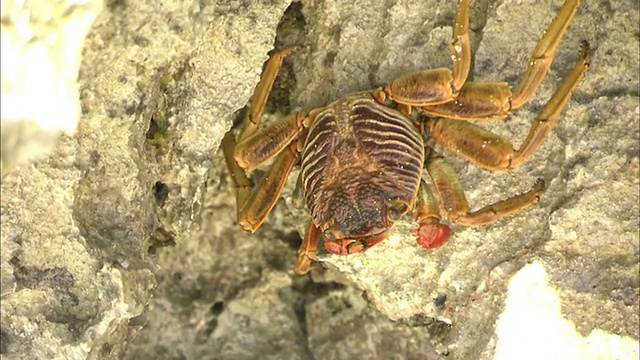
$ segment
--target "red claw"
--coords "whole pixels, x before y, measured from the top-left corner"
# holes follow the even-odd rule
[[[425,249],[430,249],[438,247],[444,244],[451,237],[451,230],[447,225],[441,224],[436,218],[428,218],[420,223],[420,228],[413,231],[412,234],[418,236],[418,244]]]

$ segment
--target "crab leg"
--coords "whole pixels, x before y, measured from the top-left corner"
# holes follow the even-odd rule
[[[236,198],[238,222],[245,231],[256,231],[262,224],[275,205],[281,193],[288,176],[300,155],[297,139],[302,130],[305,115],[297,114],[275,121],[265,128],[258,132],[267,99],[284,58],[293,52],[297,48],[288,48],[272,55],[267,64],[255,91],[240,134],[237,142],[232,130],[225,134],[222,143],[225,160],[236,189]],[[277,159],[256,187],[251,190],[251,183],[245,172],[250,171],[274,157]]]
[[[322,233],[321,233],[316,225],[311,220],[309,229],[307,235],[300,248],[298,254],[298,261],[295,270],[296,273],[300,275],[306,274],[310,269],[311,263],[318,261],[316,254],[318,245],[320,241]]]
[[[457,225],[472,227],[488,225],[496,222],[506,217],[516,213],[522,211],[531,206],[538,203],[540,197],[544,191],[545,184],[542,179],[538,179],[535,183],[532,189],[524,193],[489,205],[476,211],[461,216],[454,221]]]
[[[453,64],[453,72],[446,68],[419,71],[405,75],[391,82],[383,91],[379,89],[375,91],[374,97],[383,103],[388,99],[396,102],[404,107],[421,106],[450,102],[455,98],[467,79],[471,65],[471,51],[469,35],[469,14],[470,0],[459,0],[457,13],[453,29],[452,40],[450,48]]]
[[[469,34],[469,22],[470,0],[460,0],[458,4],[457,13],[453,29],[452,41],[450,49],[453,62],[453,78],[451,85],[455,94],[462,88],[466,81],[470,71],[471,63],[471,48]]]
[[[258,129],[263,116],[264,111],[268,97],[271,91],[276,78],[285,58],[290,55],[298,49],[298,47],[289,47],[275,53],[270,57],[261,76],[260,80],[256,86],[247,114],[243,122],[243,128],[237,140],[240,141],[254,134]]]
[[[435,119],[427,121],[427,126],[431,134],[436,141],[452,151],[484,168],[494,171],[517,167],[528,161],[544,142],[557,122],[560,114],[578,85],[587,72],[591,58],[591,52],[587,42],[582,43],[582,55],[580,60],[551,98],[536,119],[520,149],[515,151],[511,142],[491,132],[471,123],[445,119]]]
[[[237,143],[234,152],[234,157],[240,167],[248,171],[252,171],[256,168],[272,158],[295,140],[303,129],[304,114],[296,114],[272,122],[266,127],[248,137],[244,138]]]
[[[235,136],[231,130],[224,135],[221,145],[224,155],[226,164],[235,188],[235,193],[237,213],[237,218],[239,218],[241,206],[245,203],[251,191],[251,184],[244,170],[237,163],[234,157],[234,152],[236,145],[236,141]]]
[[[559,44],[569,25],[572,21],[582,0],[566,0],[561,9],[554,20],[541,38],[532,54],[528,69],[523,80],[520,85],[518,90],[513,97],[511,102],[512,110],[520,107],[531,99],[546,76],[550,67]]]
[[[468,204],[461,184],[458,177],[451,167],[444,159],[441,155],[431,151],[427,159],[427,170],[434,183],[440,202],[440,206],[446,217],[452,222],[459,225],[472,227],[491,224],[511,215],[521,211],[538,202],[540,197],[544,190],[544,181],[538,179],[532,189],[527,192],[495,203],[473,212],[469,212]]]
[[[574,17],[582,0],[567,0],[538,43],[532,54],[527,71],[517,91],[513,94],[510,86],[503,82],[483,82],[479,83],[469,82],[465,84],[454,101],[442,104],[425,106],[420,109],[429,115],[444,117],[459,120],[468,120],[487,121],[504,119],[531,99],[541,84],[548,72],[560,42]]]
[[[468,213],[469,207],[467,200],[464,193],[463,187],[455,171],[451,165],[447,163],[443,156],[430,149],[427,149],[425,164],[428,172],[433,181],[434,185],[439,196],[440,203],[440,207],[445,218],[453,221],[460,216]]]
[[[222,145],[226,163],[231,175],[236,191],[237,219],[243,230],[254,232],[259,228],[275,205],[283,189],[289,174],[299,158],[300,154],[295,141],[278,154],[274,162],[258,184],[252,189],[251,184],[243,168],[239,166],[233,155],[235,145],[235,139],[232,133],[228,132],[223,139]]]
[[[298,161],[300,154],[296,147],[296,144],[293,144],[279,154],[274,163],[269,169],[260,182],[252,191],[240,210],[239,209],[238,222],[245,231],[255,232],[262,224],[275,205],[281,194],[288,177],[293,167]]]
[[[588,42],[582,41],[582,56],[579,62],[547,103],[533,124],[527,137],[519,149],[511,160],[510,167],[515,168],[528,161],[535,153],[545,141],[556,124],[560,114],[568,102],[579,83],[581,82],[589,68],[592,54]]]
[[[420,227],[412,233],[418,237],[418,244],[425,249],[431,249],[442,245],[450,238],[451,232],[448,226],[440,223],[441,218],[437,202],[429,187],[422,180],[419,189],[418,198],[415,211],[415,221],[419,223]]]

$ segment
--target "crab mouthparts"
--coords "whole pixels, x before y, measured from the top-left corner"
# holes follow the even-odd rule
[[[338,255],[346,255],[356,253],[360,253],[364,251],[368,248],[375,245],[383,240],[387,237],[387,229],[383,229],[379,231],[372,233],[359,238],[342,239],[332,240],[328,239],[325,235],[324,240],[324,247],[329,252]]]

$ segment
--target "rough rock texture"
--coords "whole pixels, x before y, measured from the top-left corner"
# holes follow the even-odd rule
[[[2,2],[1,17],[2,17],[1,48],[2,93],[3,105],[0,110],[2,122],[2,174],[4,175],[16,165],[46,156],[52,151],[62,130],[69,135],[74,133],[80,112],[77,77],[81,59],[80,55],[85,37],[91,25],[102,8],[104,1],[58,1],[54,2],[38,0],[28,2],[7,0]]]
[[[323,264],[303,278],[292,274],[300,239],[308,224],[308,214],[289,206],[295,173],[274,213],[256,234],[243,234],[236,225],[233,192],[218,146],[235,113],[247,103],[277,31],[276,47],[301,43],[305,46],[287,60],[268,112],[313,109],[346,94],[382,85],[399,75],[418,69],[450,66],[448,45],[456,5],[450,1],[396,2],[321,0],[293,3],[283,17],[288,1],[221,2],[108,2],[87,38],[79,77],[82,112],[75,137],[62,137],[51,158],[17,170],[2,181],[2,356],[8,358],[243,359],[255,358],[318,359],[440,359],[514,358],[513,345],[524,339],[544,339],[545,328],[528,333],[514,326],[522,314],[540,312],[574,341],[588,350],[602,344],[619,349],[620,358],[637,358],[639,269],[638,209],[639,163],[638,5],[635,1],[584,3],[560,48],[546,81],[532,102],[507,121],[486,125],[519,145],[533,119],[578,58],[579,41],[586,38],[596,47],[592,70],[570,102],[553,134],[530,163],[510,173],[489,173],[441,149],[459,173],[473,209],[526,190],[541,176],[549,186],[539,206],[492,226],[475,229],[455,227],[453,239],[444,246],[429,252],[419,249],[408,234],[415,224],[400,221],[390,238],[361,255],[345,257],[322,255]],[[533,47],[562,2],[477,0],[473,6],[471,24],[475,63],[474,80],[505,81],[517,87]],[[521,295],[528,287],[544,290],[540,297]]]
[[[628,7],[637,9],[638,4],[605,5],[585,2],[562,43],[546,81],[530,103],[507,121],[486,124],[488,129],[513,140],[516,146],[523,140],[533,119],[577,60],[580,40],[587,39],[596,47],[592,69],[566,109],[559,124],[535,158],[514,172],[491,174],[442,150],[458,171],[473,209],[528,189],[539,176],[549,184],[540,204],[524,213],[485,228],[469,229],[454,227],[454,236],[446,246],[427,253],[413,245],[414,239],[406,236],[411,225],[400,224],[388,240],[363,254],[348,257],[330,256],[321,257],[363,288],[374,306],[392,319],[407,319],[419,314],[454,325],[445,340],[453,358],[478,358],[492,336],[496,318],[502,308],[508,279],[525,264],[536,259],[545,266],[562,299],[562,313],[585,335],[596,329],[638,339],[638,239],[638,60],[637,12],[623,10]],[[385,83],[401,74],[427,67],[450,66],[448,47],[454,8],[449,2],[436,2],[429,6],[407,2],[369,4],[347,1],[319,1],[307,8],[309,51],[298,56],[296,66],[299,91],[293,96],[297,105],[318,106],[326,99]],[[530,53],[562,2],[498,2],[475,2],[471,25],[475,57],[474,80],[507,81],[515,87],[525,71]],[[353,9],[360,9],[360,17],[353,17]]]
[[[109,2],[96,21],[86,41],[80,74],[80,101],[72,105],[83,107],[75,137],[62,137],[50,159],[17,168],[2,181],[2,357],[9,359],[45,359],[122,358],[126,346],[145,322],[144,313],[158,279],[152,271],[157,269],[157,262],[148,256],[159,247],[189,236],[188,228],[196,226],[192,218],[199,213],[198,195],[209,165],[209,151],[218,147],[221,136],[231,123],[231,114],[247,102],[273,40],[277,23],[288,2],[282,1],[224,5],[188,2],[158,3]],[[42,67],[53,66],[77,54],[62,51],[54,54],[55,64],[45,57],[40,59]],[[23,109],[27,115],[38,103]],[[3,72],[3,105],[6,99]]]

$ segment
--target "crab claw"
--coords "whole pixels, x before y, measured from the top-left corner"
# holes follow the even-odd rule
[[[420,223],[420,227],[412,232],[412,234],[418,236],[418,244],[425,249],[430,249],[438,247],[444,244],[451,236],[451,231],[448,226],[440,223],[439,220],[430,217],[421,222]]]

